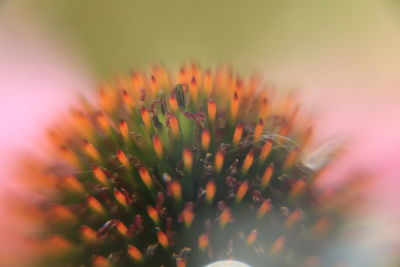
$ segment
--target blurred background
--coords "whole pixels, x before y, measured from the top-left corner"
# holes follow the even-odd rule
[[[0,119],[4,127],[0,136],[1,183],[6,187],[12,187],[6,170],[13,152],[32,147],[43,125],[53,120],[57,111],[67,107],[77,93],[87,93],[102,80],[109,79],[117,73],[128,73],[132,68],[147,67],[154,63],[162,63],[175,69],[183,62],[194,60],[205,66],[220,64],[230,64],[244,73],[256,71],[280,87],[298,89],[308,107],[315,112],[319,128],[316,143],[320,144],[329,138],[342,137],[351,140],[346,156],[324,177],[327,185],[355,169],[368,171],[376,175],[367,194],[371,209],[368,216],[356,223],[365,225],[367,241],[354,241],[363,256],[354,256],[354,266],[396,266],[392,258],[400,242],[400,199],[397,192],[400,185],[400,60],[400,2],[395,0],[298,0],[201,0],[171,0],[167,1],[153,0],[140,1],[136,0],[56,0],[1,0],[0,5]],[[16,234],[9,231],[9,237]]]

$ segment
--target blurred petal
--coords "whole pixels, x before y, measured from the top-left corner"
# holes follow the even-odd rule
[[[33,251],[29,247],[29,243],[24,237],[32,230],[32,226],[14,216],[16,205],[12,205],[5,200],[13,194],[24,194],[13,175],[16,158],[30,150],[38,149],[37,143],[47,124],[55,118],[60,111],[68,107],[70,102],[78,92],[91,87],[91,81],[84,74],[82,66],[73,60],[71,55],[67,55],[67,51],[58,46],[56,41],[35,26],[35,21],[28,19],[25,13],[20,13],[13,6],[5,4],[0,11],[0,119],[1,126],[0,137],[0,217],[0,261],[3,266],[17,266],[21,264],[21,260],[32,255]]]

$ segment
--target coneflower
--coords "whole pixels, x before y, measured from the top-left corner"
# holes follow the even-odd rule
[[[98,92],[97,102],[84,101],[50,130],[52,161],[32,162],[37,172],[29,171],[29,182],[40,188],[41,200],[33,203],[35,216],[45,225],[35,241],[43,250],[40,265],[48,266],[204,266],[214,261],[226,259],[240,260],[254,266],[312,266],[331,261],[322,252],[336,234],[341,215],[326,199],[334,199],[337,195],[321,195],[313,186],[319,171],[306,168],[300,159],[312,135],[312,126],[307,118],[301,113],[293,95],[278,94],[255,78],[243,78],[227,69],[203,71],[197,64],[189,64],[182,67],[175,77],[159,66],[154,67],[149,75],[139,72],[117,78],[115,83],[102,86]]]

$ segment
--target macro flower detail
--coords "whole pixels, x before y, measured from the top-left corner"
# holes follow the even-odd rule
[[[312,126],[308,117],[303,114],[292,94],[280,94],[273,88],[263,84],[257,77],[243,78],[226,68],[203,71],[196,63],[182,66],[177,75],[171,75],[162,67],[156,66],[147,74],[137,71],[125,76],[120,76],[112,83],[101,86],[97,93],[97,101],[84,100],[49,131],[51,161],[31,161],[37,171],[29,173],[29,183],[36,184],[40,197],[32,203],[37,217],[43,226],[35,238],[42,250],[41,265],[46,266],[203,266],[216,260],[233,259],[257,266],[317,266],[319,262],[329,262],[323,251],[336,234],[343,214],[330,202],[340,194],[325,194],[314,187],[320,170],[311,170],[302,163],[301,158],[312,136]]]

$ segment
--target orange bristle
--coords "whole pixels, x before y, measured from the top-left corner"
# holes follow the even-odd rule
[[[243,174],[246,174],[252,165],[254,160],[254,152],[252,151],[250,151],[246,156],[242,165],[242,170]]]
[[[99,153],[98,151],[89,141],[85,140],[84,140],[84,150],[87,155],[96,161],[100,161],[101,158]]]
[[[287,227],[291,227],[294,224],[300,220],[301,216],[301,212],[300,210],[296,210],[292,212],[291,212],[287,218],[285,224]]]
[[[157,78],[153,75],[151,75],[150,80],[150,87],[151,95],[152,97],[156,96],[159,90],[159,84]]]
[[[181,200],[182,192],[181,185],[179,181],[175,180],[170,183],[170,189],[173,196],[176,201],[180,201]]]
[[[299,153],[299,149],[292,149],[288,154],[283,164],[282,168],[286,170],[292,167],[295,163],[298,157]]]
[[[127,250],[129,255],[134,261],[138,262],[142,261],[143,257],[143,255],[141,251],[136,247],[132,245],[128,245],[128,250]]]
[[[321,217],[323,218],[318,219],[313,226],[312,225],[311,231],[316,234],[321,235],[325,234],[330,227],[331,223],[329,219],[325,217]]]
[[[108,120],[106,116],[103,112],[99,112],[96,118],[97,118],[97,122],[100,127],[102,130],[104,132],[109,134],[111,130],[111,126],[109,121]]]
[[[289,193],[289,198],[293,199],[300,195],[305,189],[306,187],[306,182],[303,180],[297,180],[291,189]]]
[[[118,103],[118,98],[116,92],[117,92],[111,85],[105,84],[99,91],[99,102],[101,109],[108,113],[112,113]]]
[[[143,78],[143,73],[139,72],[135,72],[133,73],[132,74],[131,80],[132,82],[132,86],[135,91],[139,91],[141,89],[145,87],[144,76]]]
[[[224,152],[221,150],[217,151],[217,152],[215,156],[215,160],[214,164],[216,172],[219,173],[221,170],[223,166],[224,162]]]
[[[161,139],[156,135],[154,135],[152,139],[153,144],[153,148],[158,158],[161,159],[163,156],[163,147],[161,141]]]
[[[80,165],[80,163],[77,155],[72,151],[68,148],[64,146],[60,146],[59,149],[60,155],[63,160],[64,160],[73,167],[74,167],[78,168]]]
[[[177,79],[179,84],[186,84],[188,83],[187,72],[186,68],[184,67],[182,67],[179,72],[178,77]]]
[[[82,136],[90,139],[92,137],[93,133],[93,129],[91,121],[85,116],[85,114],[80,111],[74,110],[72,110],[72,119],[76,126],[76,128],[78,131]]]
[[[134,106],[134,102],[132,98],[126,90],[123,90],[122,93],[122,98],[125,105],[128,110],[134,109],[133,108]]]
[[[127,235],[128,229],[126,225],[119,220],[114,220],[114,224],[117,230],[121,235],[125,236]]]
[[[122,192],[115,188],[114,191],[114,196],[115,198],[118,202],[119,203],[123,206],[127,207],[128,205],[128,204],[127,200],[125,196]]]
[[[104,214],[105,212],[103,205],[94,197],[90,195],[88,195],[87,198],[88,207],[95,212],[100,214]]]
[[[214,181],[212,180],[210,180],[206,185],[205,189],[206,191],[206,198],[207,202],[211,203],[212,202],[216,192],[216,185]]]
[[[168,248],[169,246],[169,241],[167,235],[163,232],[159,230],[157,232],[157,237],[158,241],[161,245],[164,248]]]
[[[50,213],[51,220],[58,223],[61,223],[66,224],[64,223],[72,224],[76,223],[77,219],[77,218],[73,212],[68,208],[66,206],[62,205],[59,204],[52,207]]]
[[[123,120],[121,120],[120,123],[119,128],[120,132],[124,139],[124,140],[128,140],[129,136],[129,131],[128,124]]]
[[[276,255],[280,253],[284,247],[285,243],[285,238],[282,236],[280,237],[275,241],[271,247],[271,254]]]
[[[252,230],[250,234],[247,236],[246,241],[247,245],[251,245],[254,244],[255,240],[256,241],[258,235],[258,231],[259,230],[255,229],[253,230]]]
[[[274,168],[274,164],[272,162],[265,170],[261,180],[261,188],[264,189],[269,183],[271,179],[273,172]]]
[[[259,160],[260,162],[264,162],[270,153],[272,149],[272,145],[273,145],[271,140],[267,140],[263,146],[259,156]]]
[[[109,185],[109,182],[107,177],[102,169],[95,165],[94,166],[93,164],[92,169],[95,177],[102,185],[107,186]]]
[[[130,167],[130,163],[128,158],[124,152],[120,149],[118,149],[117,153],[117,157],[120,162],[125,168],[129,169]]]
[[[226,224],[232,220],[232,215],[230,209],[227,207],[225,207],[222,212],[220,216],[219,217],[219,224],[221,228],[222,226],[222,228],[226,226]]]
[[[178,103],[176,97],[173,95],[172,94],[169,98],[169,105],[172,111],[172,112],[176,113],[178,110]]]
[[[215,122],[216,114],[217,109],[216,104],[213,100],[209,100],[207,101],[208,107],[208,115],[209,123],[213,124]]]
[[[187,208],[186,206],[181,215],[182,217],[182,219],[185,225],[185,227],[189,228],[192,225],[194,216],[193,209],[189,204]]]
[[[268,212],[272,209],[271,202],[268,200],[264,200],[262,204],[260,206],[257,212],[257,217],[260,218],[261,218]]]
[[[153,185],[152,178],[150,174],[149,173],[146,168],[142,167],[139,168],[139,173],[141,178],[143,182],[149,190],[150,189],[151,189]]]
[[[263,97],[261,101],[259,112],[259,118],[264,119],[267,117],[268,111],[268,99],[265,97]]]
[[[193,155],[191,150],[186,148],[183,151],[183,155],[182,155],[184,167],[187,172],[190,172],[193,164]]]
[[[199,236],[198,241],[198,246],[200,250],[204,251],[209,245],[209,239],[208,235],[204,234],[203,234]]]
[[[246,194],[248,190],[248,182],[247,180],[243,182],[242,182],[238,189],[236,193],[236,200],[238,203],[242,201],[242,200]]]
[[[84,225],[80,228],[81,239],[85,242],[88,243],[94,243],[98,240],[97,236],[97,232],[88,226]]]
[[[203,83],[205,93],[207,98],[208,97],[209,97],[211,93],[212,89],[212,76],[210,71],[206,71],[204,77],[204,85]]]
[[[92,262],[92,267],[112,267],[112,265],[105,257],[98,255],[97,255],[93,257]]]
[[[152,123],[149,111],[147,108],[143,107],[142,106],[141,113],[142,120],[144,124],[147,131],[151,131],[152,127]]]
[[[152,220],[155,224],[159,224],[159,217],[158,212],[153,206],[149,205],[147,205],[147,213],[148,215]]]
[[[260,138],[263,132],[264,126],[264,121],[261,119],[260,118],[255,128],[253,136],[254,141],[258,141]]]
[[[75,193],[79,194],[83,194],[85,191],[84,187],[80,181],[74,176],[70,175],[68,175],[63,179],[63,183],[66,189]]]
[[[179,257],[177,257],[176,262],[176,267],[186,267],[186,262],[183,258]]]
[[[208,129],[203,129],[201,136],[201,142],[202,148],[205,152],[206,151],[209,149],[210,142],[211,136],[210,138],[210,133]]]
[[[60,255],[67,252],[71,251],[73,248],[73,246],[71,242],[65,238],[60,236],[61,235],[52,235],[46,240],[44,245],[45,247],[46,252],[50,253],[50,255]]]
[[[193,102],[196,102],[198,94],[198,83],[195,76],[194,75],[191,79],[190,83],[189,84],[189,90],[191,98]]]
[[[239,107],[239,97],[237,92],[234,92],[233,97],[230,108],[230,117],[232,121],[235,121],[236,119]]]
[[[180,134],[180,129],[178,120],[176,116],[171,115],[168,119],[170,129],[172,134],[175,138],[179,138]]]
[[[238,145],[242,137],[243,133],[243,126],[240,124],[239,123],[236,127],[234,132],[232,141],[233,145]]]

